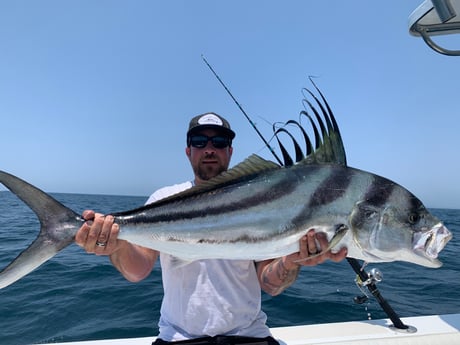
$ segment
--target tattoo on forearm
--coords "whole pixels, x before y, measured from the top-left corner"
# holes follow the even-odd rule
[[[266,268],[265,273],[263,276],[263,281],[266,291],[273,295],[279,294],[293,283],[296,279],[300,269],[300,265],[293,269],[287,270],[281,258],[270,263]]]

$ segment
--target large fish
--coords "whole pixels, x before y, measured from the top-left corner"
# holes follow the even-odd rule
[[[263,260],[282,256],[298,251],[298,241],[311,228],[327,234],[333,251],[343,246],[348,247],[348,256],[370,262],[406,261],[429,267],[440,267],[441,263],[436,257],[452,236],[445,226],[424,207],[421,201],[401,186],[383,177],[346,166],[345,152],[336,122],[323,96],[325,107],[316,98],[322,117],[311,103],[306,101],[317,121],[305,111],[300,112],[309,118],[316,137],[316,148],[312,150],[308,135],[298,123],[306,141],[307,151],[303,156],[296,141],[297,163],[293,163],[283,146],[281,145],[286,164],[282,166],[255,155],[204,184],[146,206],[126,212],[114,213],[116,223],[120,224],[120,239],[171,254],[185,261],[214,258]],[[41,226],[40,234],[33,243],[0,273],[0,288],[8,286],[33,270],[74,241],[74,236],[84,220],[77,214],[34,186],[10,174],[0,171],[0,181],[30,207],[38,216]],[[279,132],[287,132],[283,127]]]

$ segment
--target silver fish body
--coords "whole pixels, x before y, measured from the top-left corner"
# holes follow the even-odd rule
[[[310,229],[326,233],[330,241],[337,235],[332,249],[337,250],[345,245],[348,249],[348,256],[371,262],[407,261],[430,267],[442,266],[437,256],[452,236],[437,218],[430,214],[418,199],[402,187],[384,178],[359,170],[338,165],[301,165],[267,171],[250,178],[245,178],[229,185],[184,197],[174,198],[166,202],[140,209],[134,214],[116,215],[116,222],[121,225],[120,237],[134,243],[168,253],[187,261],[215,258],[228,259],[251,259],[260,260],[282,256],[298,251],[298,241]],[[253,156],[253,161],[261,159]]]

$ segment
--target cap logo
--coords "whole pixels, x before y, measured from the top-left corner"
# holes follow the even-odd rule
[[[214,125],[223,126],[223,123],[221,119],[215,115],[213,114],[206,114],[199,118],[198,123],[198,124],[203,125]]]

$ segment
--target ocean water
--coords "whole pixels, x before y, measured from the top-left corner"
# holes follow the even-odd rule
[[[0,345],[15,345],[128,337],[140,337],[156,335],[162,294],[161,275],[157,266],[147,279],[136,284],[125,281],[110,264],[108,258],[88,255],[76,245],[71,245],[32,273],[10,286],[0,290]],[[372,296],[365,304],[355,304],[352,298],[362,294],[354,282],[355,274],[345,260],[339,264],[330,262],[311,268],[303,268],[297,281],[280,296],[274,297],[263,295],[263,309],[268,315],[268,323],[271,327],[383,318],[387,317]],[[436,314],[460,313],[460,210],[444,209],[431,209],[433,213],[443,220],[454,236],[439,257],[445,263],[440,269],[430,269],[402,262],[369,265],[368,269],[375,267],[383,272],[384,279],[378,286],[383,295],[400,317]],[[0,192],[0,268],[4,267],[37,236],[39,227],[36,217],[26,206],[9,192]],[[138,197],[66,194],[54,194],[55,198],[79,213],[88,207],[105,213],[126,210],[142,205],[146,198]]]

